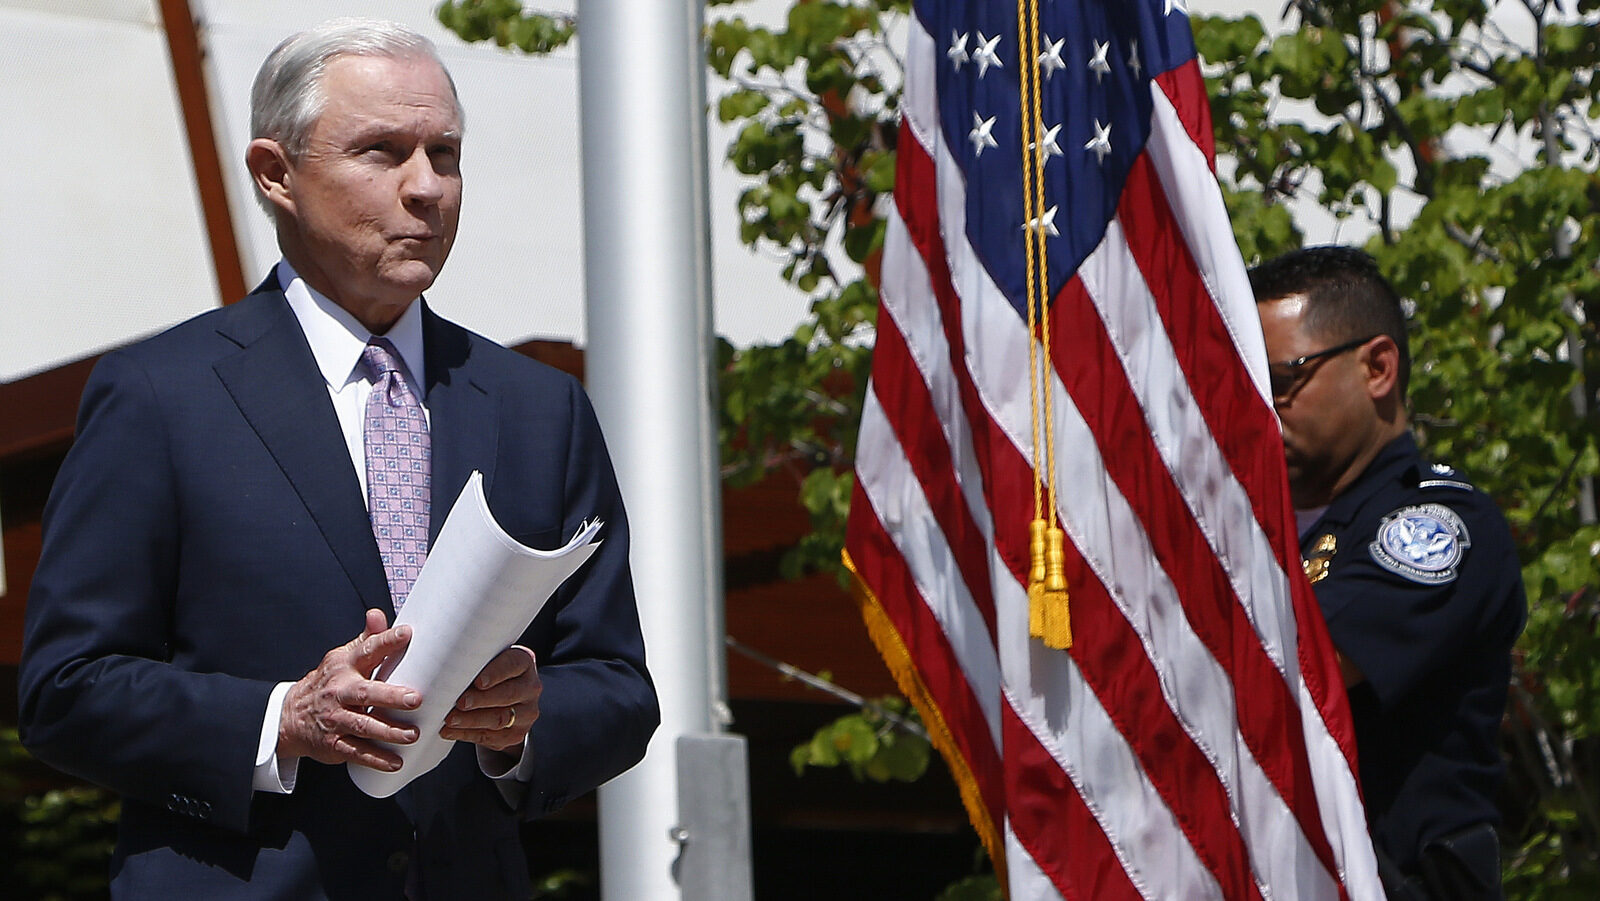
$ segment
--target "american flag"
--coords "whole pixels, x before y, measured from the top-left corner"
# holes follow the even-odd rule
[[[1012,899],[1383,898],[1355,778],[1353,736],[1335,658],[1300,564],[1277,422],[1267,398],[1266,356],[1252,296],[1216,181],[1209,111],[1184,0],[918,0],[911,17],[894,208],[889,217],[873,373],[861,425],[845,558],[859,578],[867,627],[945,755]],[[1030,634],[1028,585],[1035,490],[1053,471],[1074,644],[1058,650]],[[1048,345],[1030,349],[1028,302],[1027,239],[1045,238],[1036,278],[1049,300]],[[1033,424],[1047,400],[1054,455],[1035,479]],[[1027,173],[1039,172],[1043,203],[1026,202]],[[1030,358],[1048,372],[1031,392]],[[1030,108],[1038,127],[1021,131]]]

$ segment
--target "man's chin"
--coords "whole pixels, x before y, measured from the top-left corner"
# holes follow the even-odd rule
[[[442,265],[442,261],[407,260],[384,268],[383,278],[395,291],[414,297],[430,287],[436,279]]]

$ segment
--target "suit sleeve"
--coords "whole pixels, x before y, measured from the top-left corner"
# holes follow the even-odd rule
[[[174,813],[242,830],[248,823],[253,762],[270,684],[216,673],[187,672],[169,663],[174,651],[170,626],[183,545],[176,478],[170,453],[168,421],[149,373],[123,354],[110,354],[94,368],[80,408],[76,440],[57,477],[44,516],[41,558],[30,587],[19,676],[19,728],[24,744],[42,760],[66,772]],[[241,653],[248,653],[250,636],[239,635]]]
[[[639,762],[660,719],[656,694],[645,666],[644,647],[629,566],[629,528],[615,476],[593,409],[578,383],[571,381],[569,398],[572,429],[565,463],[563,537],[572,536],[583,522],[598,515],[604,522],[601,547],[582,568],[559,589],[551,605],[531,627],[527,643],[536,650],[543,687],[540,716],[529,732],[529,750],[517,775],[529,788],[520,808],[529,818],[550,812]]]

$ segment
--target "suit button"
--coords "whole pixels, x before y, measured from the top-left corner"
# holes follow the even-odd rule
[[[396,851],[390,855],[387,862],[387,866],[391,873],[398,875],[403,875],[407,872],[410,861],[410,855],[404,851]]]
[[[167,800],[166,806],[169,811],[174,812],[180,812],[180,800],[178,796],[172,793]]]

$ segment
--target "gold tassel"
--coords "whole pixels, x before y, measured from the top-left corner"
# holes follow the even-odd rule
[[[1047,569],[1046,562],[1046,541],[1047,522],[1042,519],[1035,519],[1029,525],[1031,565],[1027,592],[1029,600],[1029,636],[1042,638],[1045,634],[1045,620],[1044,595]]]
[[[1070,649],[1073,643],[1068,602],[1068,591],[1064,568],[1064,534],[1062,529],[1055,527],[1046,530],[1046,571],[1041,593],[1042,627],[1040,636],[1047,647],[1058,649]],[[1030,603],[1030,617],[1033,608]]]

